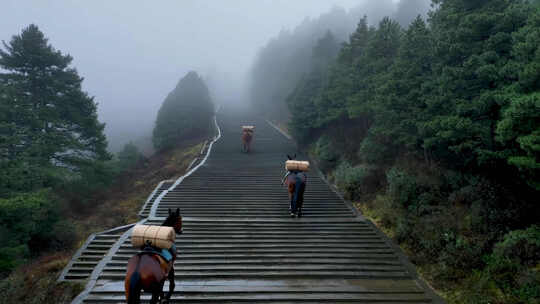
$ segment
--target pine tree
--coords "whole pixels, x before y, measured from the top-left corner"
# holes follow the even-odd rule
[[[432,67],[434,60],[432,35],[423,19],[418,16],[409,26],[402,36],[400,47],[395,61],[386,77],[381,78],[377,86],[375,99],[371,106],[374,113],[375,123],[370,130],[369,138],[361,147],[363,158],[367,157],[373,160],[368,154],[365,146],[376,144],[386,146],[386,150],[392,149],[396,151],[404,147],[412,151],[421,149],[422,142],[420,132],[425,116],[423,110],[426,106],[425,96],[431,93],[426,85],[432,77]]]
[[[381,80],[390,69],[395,59],[399,49],[401,30],[400,25],[395,21],[386,17],[379,23],[379,27],[370,36],[366,49],[365,55],[361,56],[354,64],[355,70],[353,76],[354,92],[347,100],[347,108],[350,118],[361,118],[371,121],[372,117],[371,105],[375,100],[376,88],[381,82]]]
[[[339,45],[333,34],[328,30],[323,38],[319,39],[313,50],[311,61],[311,71],[304,76],[298,83],[294,90],[287,99],[288,106],[292,116],[289,125],[293,134],[300,142],[304,143],[308,141],[315,126],[317,118],[317,109],[315,103],[320,93],[326,85],[327,81],[329,66],[336,57],[339,50]]]
[[[7,72],[0,73],[0,107],[7,110],[2,115],[0,151],[3,162],[15,161],[27,166],[44,169],[48,167],[57,168],[65,168],[76,173],[84,166],[91,166],[93,162],[107,160],[110,156],[106,150],[107,143],[103,131],[105,126],[97,120],[97,104],[81,88],[82,79],[74,68],[69,67],[73,58],[54,49],[36,25],[30,25],[19,35],[13,36],[9,43],[4,43],[5,50],[0,48],[0,67]]]
[[[335,65],[330,68],[329,74],[328,85],[321,94],[316,103],[318,112],[315,127],[322,128],[338,121],[343,121],[348,119],[346,103],[347,98],[353,94],[358,88],[354,77],[357,72],[357,65],[362,59],[366,55],[368,43],[375,29],[369,28],[366,15],[360,21],[354,33],[349,37],[349,41],[344,44],[340,51]]]
[[[506,101],[500,98],[500,90],[515,79],[504,66],[511,57],[512,45],[512,33],[524,25],[527,18],[526,5],[525,1],[509,1],[503,0],[481,1],[446,0],[435,2],[441,6],[432,16],[431,22],[436,42],[437,63],[434,70],[437,77],[432,84],[435,90],[428,107],[431,117],[430,121],[426,124],[424,142],[427,148],[435,150],[436,156],[450,164],[472,168],[476,166],[493,166],[496,161],[491,152],[499,149],[495,140],[496,122],[499,118],[501,109]]]
[[[504,101],[501,117],[496,126],[496,141],[504,146],[495,154],[512,166],[518,169],[524,180],[535,189],[540,190],[540,76],[538,72],[540,68],[540,10],[536,9],[529,14],[528,23],[513,35],[512,60],[509,60],[504,69],[507,75],[512,77],[516,83],[510,83],[499,91],[499,98]]]

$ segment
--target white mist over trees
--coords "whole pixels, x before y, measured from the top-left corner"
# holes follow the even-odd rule
[[[248,86],[248,93],[249,101],[254,108],[270,117],[277,118],[288,117],[286,99],[293,91],[297,83],[309,72],[312,65],[313,56],[312,51],[321,38],[329,33],[335,39],[338,46],[347,40],[363,16],[368,16],[367,21],[369,25],[376,25],[384,16],[392,16],[402,24],[408,24],[418,15],[426,15],[430,5],[430,0],[401,1],[397,4],[390,0],[365,3],[348,11],[342,8],[335,7],[330,11],[314,19],[307,18],[299,25],[291,31],[283,30],[260,50],[256,59],[250,71],[250,76]]]

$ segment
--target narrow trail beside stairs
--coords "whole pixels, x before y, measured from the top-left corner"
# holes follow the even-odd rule
[[[145,217],[140,223],[161,224],[169,208],[180,208],[183,217],[184,232],[175,239],[179,257],[175,263],[176,277],[176,288],[172,303],[437,303],[441,301],[416,275],[413,267],[382,233],[336,194],[315,171],[309,172],[304,207],[304,216],[299,219],[288,216],[288,200],[286,189],[280,185],[284,170],[285,155],[296,152],[295,144],[262,119],[223,108],[217,116],[221,137],[212,146],[204,162],[205,153],[195,165],[196,170],[184,179],[164,182],[158,186],[141,212]],[[60,280],[87,280],[87,289],[72,303],[125,303],[123,283],[127,261],[136,251],[130,244],[129,234],[132,226],[129,225],[91,236],[63,272]],[[256,125],[252,152],[248,154],[240,153],[240,125]],[[144,294],[143,303],[148,303],[149,294]]]

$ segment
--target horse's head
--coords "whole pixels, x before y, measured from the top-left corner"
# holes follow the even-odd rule
[[[182,232],[182,217],[181,217],[179,208],[177,208],[174,212],[169,209],[168,210],[168,216],[167,218],[162,225],[163,226],[173,227],[175,231],[176,234],[181,234]]]
[[[296,156],[296,152],[291,158],[291,156],[287,154],[287,158],[290,160],[295,160],[297,155]]]

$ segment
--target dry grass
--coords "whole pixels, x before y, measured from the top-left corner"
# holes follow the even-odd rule
[[[161,152],[153,156],[145,162],[141,162],[136,168],[123,174],[104,196],[104,199],[96,204],[89,214],[81,214],[76,221],[79,238],[83,241],[90,233],[97,232],[138,221],[138,213],[143,203],[155,188],[162,180],[171,179],[175,179],[184,174],[187,168],[194,158],[199,154],[203,144],[198,141],[189,143],[177,148]]]
[[[82,283],[57,283],[56,281],[58,274],[68,262],[70,257],[68,253],[65,252],[61,253],[56,253],[43,256],[26,265],[21,267],[15,271],[7,278],[0,282],[0,304],[16,303],[35,304],[70,303],[73,298],[83,290],[84,286]]]

